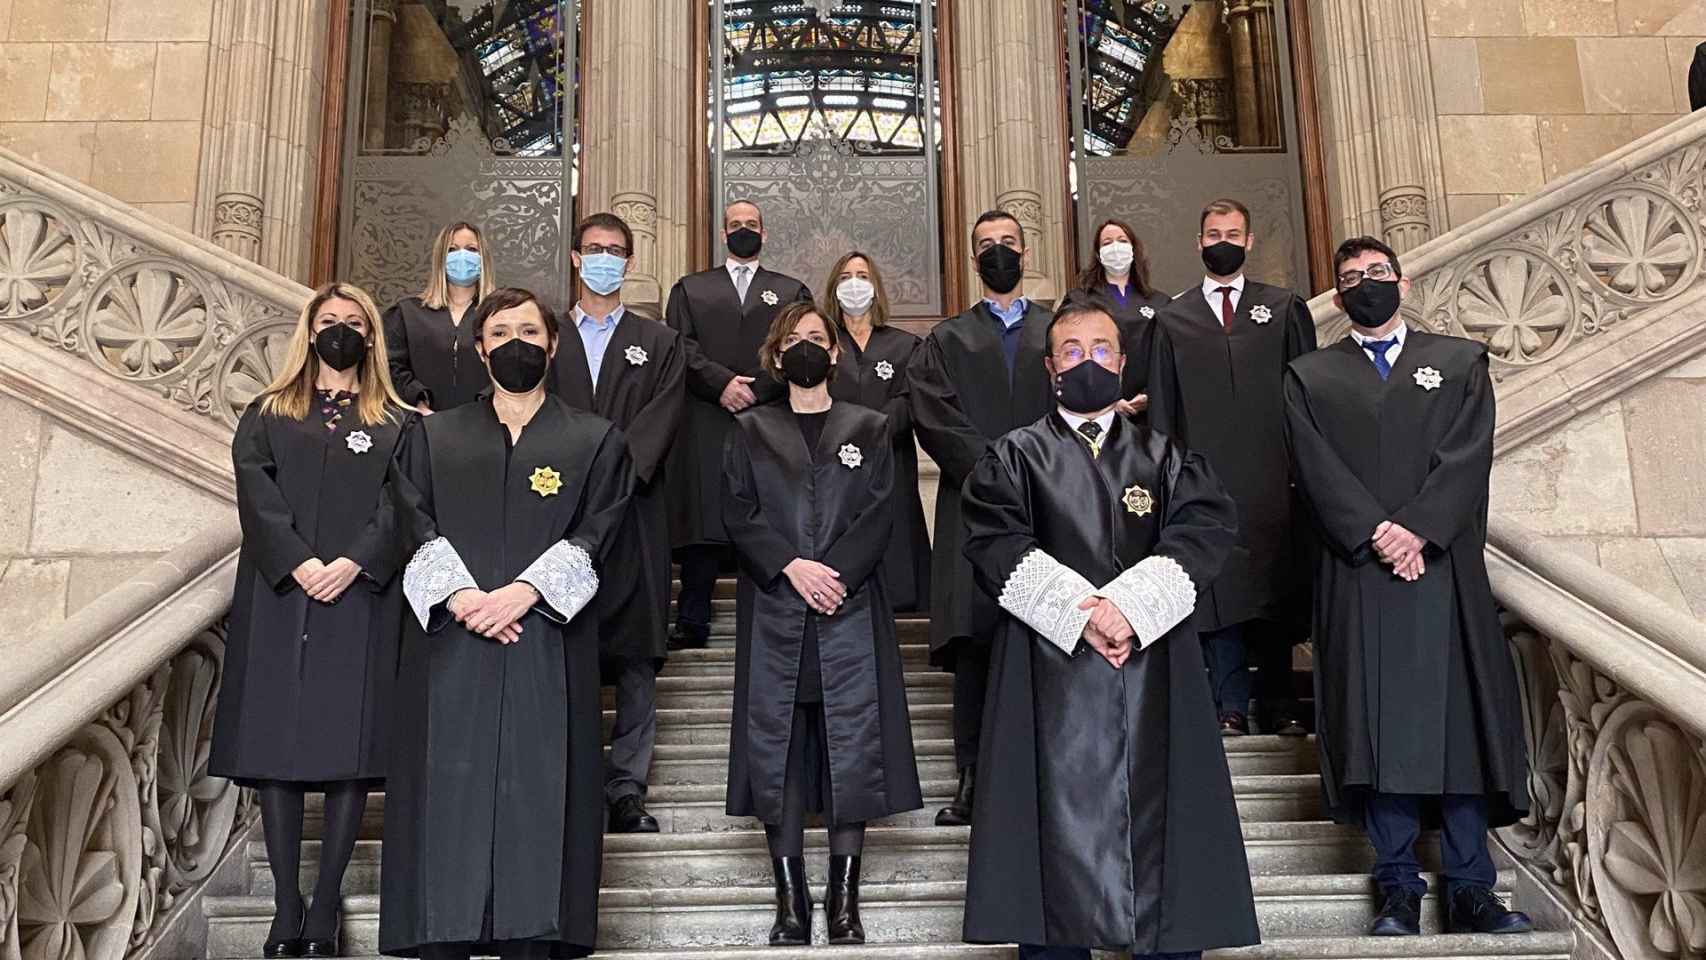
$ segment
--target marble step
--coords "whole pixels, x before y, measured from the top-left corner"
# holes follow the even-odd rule
[[[598,941],[607,950],[668,950],[681,947],[758,946],[764,943],[774,912],[772,886],[766,884],[672,888],[605,889],[600,896]],[[1258,923],[1269,944],[1287,937],[1358,937],[1378,908],[1370,879],[1362,872],[1300,876],[1253,877]],[[965,884],[959,880],[862,884],[861,911],[869,940],[878,943],[939,943],[956,941],[961,935]],[[273,906],[270,896],[206,898],[209,960],[256,956],[267,931]],[[379,898],[371,895],[345,897],[342,934],[346,954],[376,954]],[[1441,924],[1441,907],[1432,882],[1422,910],[1423,932],[1437,933]],[[823,942],[822,881],[813,884],[814,938]],[[1515,871],[1500,873],[1500,891],[1508,898]]]
[[[718,709],[728,714],[733,708],[733,674],[705,676],[678,676],[667,670],[657,680],[659,710],[692,709]],[[953,677],[949,674],[932,670],[908,671],[904,675],[909,705],[951,704]],[[614,709],[614,689],[605,686],[601,693],[601,705],[604,710]]]

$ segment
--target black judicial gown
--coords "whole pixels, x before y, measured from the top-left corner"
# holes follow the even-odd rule
[[[232,444],[242,536],[208,772],[249,785],[265,780],[317,782],[383,778],[386,767],[386,726],[397,665],[402,596],[398,587],[395,519],[384,487],[391,459],[410,414],[395,410],[391,421],[361,425],[345,395],[319,395],[304,421],[261,414],[259,402],[251,405],[239,422]],[[314,556],[327,563],[344,556],[361,565],[363,573],[331,605],[310,600],[291,576],[296,567]]]
[[[1313,605],[1317,731],[1324,785],[1333,816],[1357,824],[1367,790],[1407,794],[1486,794],[1494,827],[1516,821],[1528,808],[1526,747],[1517,681],[1488,581],[1484,556],[1495,412],[1486,349],[1478,342],[1411,330],[1386,382],[1381,381],[1367,353],[1349,338],[1291,363],[1284,387],[1288,437],[1299,486],[1320,534]],[[1377,559],[1371,540],[1374,529],[1388,518],[1426,540],[1423,577],[1406,583]]]
[[[962,549],[965,535],[961,517],[961,488],[990,443],[1011,430],[1034,423],[1053,409],[1055,398],[1045,363],[1047,327],[1053,312],[1033,302],[1028,305],[1011,376],[1004,362],[999,321],[982,301],[964,313],[938,324],[924,340],[908,369],[913,424],[918,440],[940,469],[931,575],[931,659],[936,665],[952,670],[955,642],[985,642],[998,621],[1000,609],[978,589]]]
[[[751,279],[743,305],[725,265],[683,277],[672,288],[666,309],[666,324],[681,335],[686,345],[686,382],[688,394],[681,442],[674,445],[667,470],[673,546],[728,543],[722,520],[722,463],[724,442],[733,429],[733,417],[719,405],[722,391],[736,375],[755,377],[750,387],[761,405],[786,397],[786,388],[760,367],[758,354],[776,312],[791,302],[812,300],[810,291],[796,279],[759,267]]]
[[[795,704],[821,695],[831,794],[826,819],[836,824],[872,820],[922,806],[897,635],[879,566],[887,546],[894,500],[894,472],[885,416],[846,402],[831,405],[814,451],[807,451],[798,418],[785,402],[742,411],[726,446],[724,520],[740,561],[735,683],[726,810],[730,816],[754,816],[767,823],[780,823]],[[781,571],[798,557],[819,561],[838,571],[849,594],[831,617],[814,613]],[[819,674],[816,692],[801,674],[809,635],[815,640]]]
[[[606,559],[606,567],[623,574],[600,590],[595,605],[601,625],[601,651],[606,659],[648,658],[661,663],[667,656],[667,615],[671,574],[667,494],[663,466],[683,417],[685,401],[684,375],[686,353],[676,332],[659,322],[627,308],[610,336],[601,365],[596,392],[589,374],[584,344],[567,319],[551,374],[550,389],[574,407],[612,421],[626,436],[636,482],[628,513]]]
[[[476,351],[473,320],[477,304],[470,304],[459,323],[452,323],[449,309],[426,307],[419,297],[405,297],[386,311],[382,323],[392,381],[400,397],[411,406],[425,400],[434,412],[446,410],[474,401],[490,385],[490,378]]]
[[[1316,348],[1315,327],[1306,303],[1289,290],[1247,280],[1229,334],[1199,286],[1184,292],[1157,315],[1153,357],[1149,373],[1149,423],[1158,431],[1209,460],[1238,507],[1240,540],[1198,608],[1203,630],[1217,629],[1259,618],[1303,629],[1306,617],[1310,549],[1307,527],[1297,506],[1285,450],[1281,380],[1289,361]]]
[[[1100,289],[1115,305],[1114,317],[1121,336],[1122,351],[1125,357],[1121,395],[1126,399],[1148,392],[1149,368],[1153,353],[1155,318],[1171,301],[1171,297],[1156,291],[1145,297],[1132,289],[1122,295],[1112,284],[1106,284]],[[1147,410],[1138,417],[1147,422]]]
[[[1002,611],[993,652],[971,841],[964,934],[968,942],[1066,945],[1144,954],[1186,952],[1256,943],[1259,938],[1241,829],[1195,628],[1189,616],[1116,670],[1085,643],[1070,657],[1014,616]],[[1097,459],[1057,414],[993,442],[965,487],[966,553],[987,596],[999,597],[1025,555],[1038,548],[1099,586],[1150,556],[1171,557],[1195,585],[1210,581],[1235,541],[1236,510],[1205,460],[1144,427],[1116,417]],[[1151,495],[1141,514],[1127,506],[1133,486]]]
[[[489,399],[424,418],[403,443],[392,479],[404,546],[415,552],[404,573],[405,625],[394,722],[408,735],[393,740],[385,825],[379,948],[389,955],[416,956],[422,943],[552,940],[562,956],[584,956],[595,945],[604,809],[596,619],[578,614],[602,580],[623,575],[600,568],[611,534],[621,524],[633,484],[625,438],[610,423],[549,396],[513,446]],[[444,602],[461,585],[495,590],[520,578],[536,585],[543,600],[521,619],[521,640],[507,646],[470,633],[451,617]]]
[[[918,484],[918,453],[912,427],[907,375],[910,360],[922,339],[895,326],[873,328],[863,351],[844,328],[839,332],[841,346],[836,375],[829,385],[831,396],[880,411],[887,417],[891,436],[896,488],[893,530],[881,570],[890,601],[896,612],[919,612],[927,609],[930,595],[930,563],[931,547]]]

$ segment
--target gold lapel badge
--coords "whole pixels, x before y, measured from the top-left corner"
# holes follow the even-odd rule
[[[1128,512],[1137,516],[1147,516],[1153,511],[1154,501],[1150,492],[1140,485],[1135,484],[1125,490],[1122,499]]]
[[[561,475],[550,466],[541,466],[533,471],[530,478],[530,486],[532,491],[538,493],[542,498],[558,494],[562,486]]]

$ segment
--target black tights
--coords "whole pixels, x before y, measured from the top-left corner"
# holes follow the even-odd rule
[[[311,939],[330,940],[336,936],[341,882],[360,831],[367,798],[367,787],[364,782],[348,781],[326,783],[320,866],[311,904],[305,916],[299,874],[306,786],[300,783],[269,781],[258,788],[266,845],[275,888],[275,916],[268,940],[290,939],[300,935]]]
[[[821,716],[821,707],[813,704],[796,706],[785,777],[782,818],[781,824],[765,824],[766,839],[772,859],[803,856],[806,807],[807,777],[797,776],[805,767],[805,754],[808,742],[821,738],[821,731],[816,738],[807,736],[805,728],[814,712]],[[861,821],[828,827],[830,854],[838,856],[857,856],[861,854],[866,824]]]

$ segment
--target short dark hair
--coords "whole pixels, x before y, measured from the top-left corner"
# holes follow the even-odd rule
[[[1402,277],[1402,272],[1397,253],[1388,245],[1375,237],[1364,235],[1347,239],[1341,243],[1335,251],[1333,258],[1333,279],[1336,287],[1338,275],[1343,264],[1349,260],[1371,252],[1384,255],[1392,266],[1395,276]]]
[[[635,253],[633,235],[631,229],[622,218],[607,212],[598,212],[586,216],[576,226],[573,238],[573,249],[581,252],[583,235],[590,229],[603,229],[616,231],[622,235],[625,248],[631,258]]]
[[[1053,334],[1058,324],[1075,322],[1091,315],[1105,315],[1115,327],[1117,341],[1123,340],[1115,314],[1116,307],[1111,298],[1104,293],[1076,289],[1068,292],[1058,306],[1045,331],[1045,346],[1051,355],[1054,348]]]
[[[1202,210],[1199,221],[1199,235],[1205,225],[1208,216],[1218,214],[1222,215],[1235,213],[1241,215],[1244,221],[1246,233],[1252,232],[1253,226],[1250,211],[1246,205],[1237,200],[1229,198],[1218,198],[1205,205]]]
[[[819,310],[815,302],[809,299],[789,302],[781,308],[774,317],[759,351],[760,364],[777,381],[785,380],[779,368],[783,351],[782,341],[795,330],[805,317],[812,315],[818,316],[826,331],[830,348],[834,349],[840,343],[837,327],[823,311]],[[828,374],[828,382],[833,382],[837,368],[832,364]]]
[[[474,320],[474,334],[477,341],[482,335],[485,322],[495,313],[531,303],[535,304],[547,329],[550,338],[554,340],[558,337],[559,323],[554,311],[531,291],[519,288],[500,288],[479,301]]]
[[[1018,233],[1020,244],[1020,249],[1024,249],[1024,230],[1022,222],[1013,214],[1005,210],[999,209],[991,209],[979,215],[974,223],[971,233],[974,243],[977,229],[987,223],[1003,221],[1010,221],[1019,228]]]

